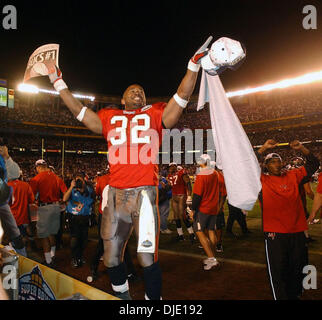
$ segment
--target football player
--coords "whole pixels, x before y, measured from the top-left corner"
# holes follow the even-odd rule
[[[190,241],[194,241],[195,237],[192,225],[187,218],[186,213],[186,205],[191,205],[192,201],[191,195],[192,193],[192,189],[190,179],[188,175],[183,168],[179,167],[175,162],[169,164],[169,174],[167,177],[167,179],[172,188],[172,198],[171,200],[174,219],[176,223],[177,233],[178,233],[177,240],[180,241],[184,241],[183,228],[182,230],[181,218],[185,224],[190,237]]]
[[[101,230],[101,235],[104,242],[104,262],[107,268],[115,296],[124,299],[130,299],[126,268],[123,259],[124,250],[134,228],[138,241],[138,260],[144,271],[145,293],[145,299],[161,300],[161,271],[158,261],[158,249],[159,219],[157,205],[157,180],[155,174],[155,168],[156,158],[161,141],[163,128],[171,128],[176,124],[188,102],[195,86],[200,66],[200,59],[207,54],[207,48],[212,39],[210,36],[188,63],[188,69],[175,94],[168,103],[158,103],[151,105],[146,105],[146,99],[144,89],[138,84],[130,85],[125,91],[121,101],[124,106],[124,110],[108,109],[103,109],[98,114],[84,106],[72,95],[62,77],[62,73],[56,65],[54,73],[49,74],[49,78],[65,103],[74,116],[93,132],[104,136],[108,144],[110,173],[110,187],[108,193],[108,205],[103,212]]]

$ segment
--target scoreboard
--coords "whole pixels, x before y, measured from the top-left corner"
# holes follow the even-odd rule
[[[0,107],[3,107],[14,108],[14,91],[13,89],[9,89],[8,86],[7,80],[3,79],[0,79]]]

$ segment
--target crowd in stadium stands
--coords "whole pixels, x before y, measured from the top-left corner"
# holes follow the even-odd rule
[[[304,94],[295,96],[284,96],[277,99],[269,99],[269,101],[258,101],[252,104],[248,103],[241,104],[232,100],[233,107],[240,121],[244,123],[263,120],[276,119],[293,116],[321,114],[322,96],[321,92],[314,92],[314,95]],[[50,96],[42,95],[42,99],[38,99],[35,103],[23,101],[17,102],[14,109],[0,108],[0,116],[1,120],[25,121],[47,123],[75,126],[83,126],[71,113],[64,105],[58,105],[57,100]],[[196,102],[191,102],[185,112],[190,114],[187,117],[183,116],[177,125],[178,128],[188,127],[195,128],[201,128],[210,125],[208,111],[206,106],[203,111],[196,112]],[[96,108],[92,103],[89,107]],[[193,113],[193,117],[190,117],[191,113]]]

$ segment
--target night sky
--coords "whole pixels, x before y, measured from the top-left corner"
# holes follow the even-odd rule
[[[126,87],[134,82],[144,86],[147,96],[164,96],[174,94],[185,72],[188,60],[209,35],[213,35],[214,39],[225,36],[241,41],[247,49],[247,57],[243,65],[236,71],[227,71],[220,77],[227,91],[253,86],[313,71],[322,70],[322,10],[321,1],[272,0],[268,1],[227,1],[182,1],[178,0],[166,1],[67,1],[24,1],[24,3],[4,0],[0,2],[0,10],[7,4],[15,4],[18,14],[18,29],[5,31],[0,23],[0,77],[15,81],[22,80],[29,56],[39,46],[49,43],[60,43],[59,64],[63,72],[64,78],[71,90],[85,93],[122,94]],[[306,4],[314,4],[317,9],[317,30],[305,30],[302,26],[302,21],[305,16],[301,11]],[[49,80],[45,78],[39,78],[42,86],[49,86]]]

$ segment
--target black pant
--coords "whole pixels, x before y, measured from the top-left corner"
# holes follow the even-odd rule
[[[60,215],[60,227],[57,234],[56,235],[56,248],[57,250],[61,248],[62,246],[62,237],[64,230],[64,220],[65,220],[64,218],[65,212],[61,212]]]
[[[303,269],[308,263],[308,251],[304,232],[300,232],[298,233],[290,233],[286,234],[276,233],[265,233],[265,245],[267,268],[270,283],[274,300],[297,300],[302,293],[303,289],[302,283],[304,278]]]
[[[78,259],[82,259],[84,250],[87,244],[88,236],[89,220],[89,216],[80,216],[69,214],[69,225],[71,237],[71,250],[72,258]]]
[[[227,224],[226,231],[231,232],[232,232],[232,229],[234,221],[237,220],[237,221],[241,228],[243,233],[246,233],[248,230],[246,221],[246,217],[243,213],[242,210],[233,206],[228,203],[229,215],[227,220]]]

